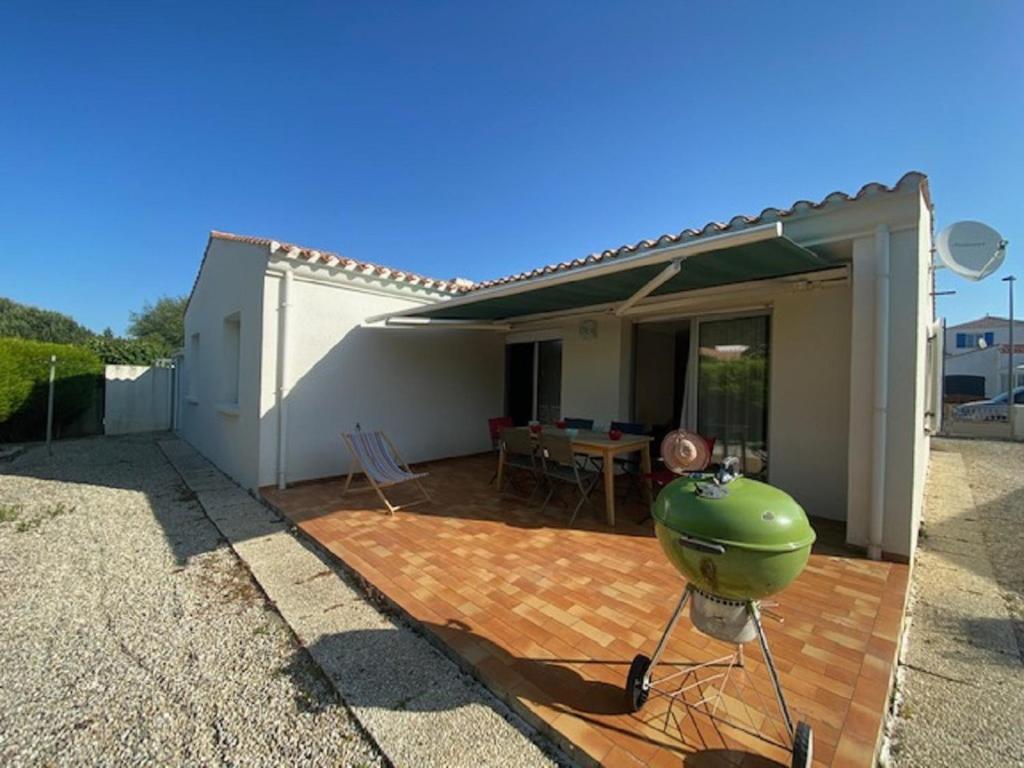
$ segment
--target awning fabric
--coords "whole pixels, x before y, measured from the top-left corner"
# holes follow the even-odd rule
[[[539,313],[576,309],[588,306],[625,301],[661,272],[672,259],[669,254],[663,262],[645,264],[620,271],[552,285],[539,284],[536,288],[507,295],[488,296],[488,292],[481,292],[478,302],[464,299],[452,306],[446,301],[417,310],[415,317],[448,320],[501,320]],[[653,291],[650,296],[659,296],[736,283],[755,281],[834,268],[841,262],[818,254],[781,236],[763,241],[732,246],[691,256],[683,261],[680,272]]]

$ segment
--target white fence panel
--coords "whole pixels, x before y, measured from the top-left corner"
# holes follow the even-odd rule
[[[163,367],[120,365],[107,365],[105,369],[105,401],[104,432],[109,435],[166,430],[171,429],[173,368]]]

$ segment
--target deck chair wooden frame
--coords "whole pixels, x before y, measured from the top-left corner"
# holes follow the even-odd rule
[[[383,431],[343,433],[342,436],[352,456],[353,462],[341,495],[374,490],[387,508],[390,516],[396,512],[419,504],[433,502],[420,480],[428,473],[414,473],[403,459],[390,439]],[[384,489],[409,482],[414,482],[424,498],[400,505],[392,504],[384,493]],[[380,454],[382,474],[375,476],[372,463],[366,459],[356,444],[357,441],[364,443],[371,438],[377,441]],[[366,477],[368,485],[352,487],[355,475],[361,473]]]

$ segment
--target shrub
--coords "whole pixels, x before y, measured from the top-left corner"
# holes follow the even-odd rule
[[[41,342],[12,338],[0,338],[0,442],[18,440],[39,440],[45,437],[50,355],[57,355],[54,409],[54,433],[58,435],[62,427],[70,424],[92,405],[98,383],[103,377],[103,366],[99,357],[90,349],[79,346]]]
[[[111,365],[151,365],[158,359],[170,357],[171,351],[162,340],[149,338],[143,339],[134,339],[114,337],[97,336],[89,340],[88,346],[100,359],[103,363]]]

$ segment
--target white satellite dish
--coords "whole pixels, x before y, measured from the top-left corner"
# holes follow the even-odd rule
[[[979,281],[990,275],[1000,267],[1003,262],[1007,243],[997,231],[983,223],[975,221],[961,221],[946,227],[938,236],[936,244],[937,253],[943,264],[960,276],[973,281]]]

